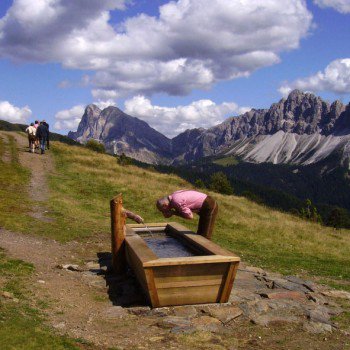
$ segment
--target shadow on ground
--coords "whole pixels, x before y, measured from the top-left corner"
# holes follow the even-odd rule
[[[113,304],[113,305],[126,307],[137,306],[147,306],[148,304],[147,300],[136,278],[132,273],[131,269],[127,269],[126,273],[122,274],[114,274],[112,267],[112,254],[109,252],[98,252],[97,255],[101,273],[104,277],[108,291],[109,298]]]

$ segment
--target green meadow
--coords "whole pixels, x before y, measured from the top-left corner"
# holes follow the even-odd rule
[[[123,193],[124,207],[141,215],[147,223],[166,221],[155,207],[155,199],[181,188],[191,188],[191,185],[175,175],[162,174],[130,165],[122,166],[117,164],[116,158],[106,154],[100,154],[87,149],[56,142],[50,151],[54,158],[55,169],[48,177],[50,192],[50,199],[45,205],[54,221],[47,223],[30,217],[27,213],[30,202],[25,193],[25,186],[29,179],[29,171],[20,167],[14,144],[10,142],[8,146],[14,155],[12,162],[0,164],[4,170],[0,174],[1,196],[7,200],[1,202],[0,218],[2,226],[10,230],[47,236],[63,242],[75,239],[80,239],[101,233],[106,234],[106,240],[110,231],[109,208],[109,200],[118,193]],[[208,192],[217,199],[219,206],[219,213],[213,238],[214,241],[238,254],[247,263],[287,274],[296,274],[315,277],[346,287],[350,277],[350,230],[337,230],[304,220],[291,215],[274,210],[241,197]],[[188,221],[177,217],[173,219],[195,230],[198,220]],[[0,145],[4,153],[4,141]]]

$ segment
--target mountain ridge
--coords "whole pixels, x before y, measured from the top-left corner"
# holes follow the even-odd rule
[[[93,104],[89,104],[86,108],[83,116],[76,132],[69,132],[67,136],[83,143],[91,139],[97,140],[105,145],[106,149],[109,153],[123,153],[140,161],[151,163],[169,162],[168,159],[171,155],[171,143],[168,138],[151,127],[144,121],[126,114],[117,107],[110,106],[102,110]]]
[[[126,114],[116,107],[108,107],[101,111],[96,105],[89,105],[86,109],[76,133],[70,132],[68,136],[80,142],[85,142],[90,138],[94,138],[104,143],[108,151],[112,153],[118,153],[122,152],[141,161],[152,163],[186,163],[197,160],[203,157],[217,155],[235,155],[245,161],[258,163],[269,162],[276,164],[286,163],[297,164],[310,164],[324,159],[335,152],[342,152],[341,164],[349,167],[350,151],[350,104],[345,105],[339,100],[330,103],[311,93],[304,93],[298,90],[293,90],[288,96],[273,104],[267,109],[253,109],[237,117],[229,117],[220,124],[207,129],[199,128],[186,130],[172,139],[168,138],[149,126],[146,122]]]

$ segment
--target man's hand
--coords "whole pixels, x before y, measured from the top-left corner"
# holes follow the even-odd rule
[[[170,209],[165,209],[167,210],[162,210],[162,213],[165,218],[169,218],[177,213],[174,210]]]

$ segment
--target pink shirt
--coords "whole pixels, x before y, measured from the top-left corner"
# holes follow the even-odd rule
[[[183,217],[189,219],[193,219],[193,212],[198,213],[202,206],[204,201],[207,197],[207,195],[203,193],[192,190],[179,190],[168,196],[170,202],[169,207],[174,209]]]

